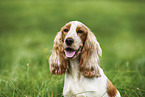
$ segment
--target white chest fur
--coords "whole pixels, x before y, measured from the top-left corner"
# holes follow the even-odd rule
[[[108,97],[107,90],[107,78],[104,74],[102,69],[99,66],[98,68],[100,72],[101,76],[102,77],[95,78],[97,77],[92,78],[88,78],[84,77],[81,73],[80,75],[79,68],[77,60],[72,60],[70,61],[71,69],[69,74],[68,72],[65,76],[65,79],[63,91],[63,95],[66,97],[74,96],[77,97],[99,97],[103,96],[104,97]]]

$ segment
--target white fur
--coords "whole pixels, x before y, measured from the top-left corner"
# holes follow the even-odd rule
[[[85,77],[80,73],[78,63],[79,65],[78,59],[74,59],[76,60],[71,60],[70,63],[71,68],[70,73],[66,73],[65,76],[65,80],[64,84],[63,93],[64,97],[69,97],[73,96],[78,97],[109,97],[107,93],[107,79],[108,79],[105,75],[103,71],[100,67],[101,66],[97,66],[99,70],[101,77],[95,78],[97,77],[91,78],[87,78]],[[117,91],[116,97],[120,97],[120,93]]]

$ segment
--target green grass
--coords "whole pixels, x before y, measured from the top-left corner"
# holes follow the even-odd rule
[[[145,55],[145,37],[145,13],[143,9],[145,9],[145,2],[129,1],[97,1],[93,0],[77,1],[72,1],[74,2],[63,0],[64,1],[54,0],[49,1],[45,0],[29,0],[21,1],[15,0],[11,1],[5,0],[7,1],[1,1],[0,6],[0,96],[5,97],[18,97],[22,96],[27,97],[39,96],[46,97],[60,97],[62,94],[63,84],[64,80],[64,76],[50,75],[48,60],[53,46],[53,41],[56,34],[64,24],[70,21],[74,20],[78,20],[82,22],[88,26],[94,33],[98,40],[101,46],[103,51],[103,55],[101,59],[101,66],[108,77],[112,82],[118,89],[123,97],[141,97],[145,96]]]

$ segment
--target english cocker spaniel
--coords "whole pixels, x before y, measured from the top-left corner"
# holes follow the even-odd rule
[[[62,28],[60,32],[58,32],[54,40],[54,44],[51,56],[50,55],[49,62],[51,74],[60,74],[58,75],[65,73],[65,80],[64,84],[63,93],[64,97],[113,97],[120,97],[120,93],[119,92],[111,82],[105,75],[102,69],[100,68],[99,63],[99,56],[101,56],[102,52],[101,48],[93,33],[89,30],[89,28],[82,23],[77,21],[72,21],[68,23],[63,27]]]

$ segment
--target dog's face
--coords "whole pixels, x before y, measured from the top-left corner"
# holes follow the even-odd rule
[[[70,58],[73,59],[75,58],[80,54],[86,39],[87,33],[88,31],[85,25],[77,21],[75,21],[67,23],[64,27],[63,26],[61,30],[62,36],[63,44],[65,56],[70,59]]]
[[[77,21],[73,21],[68,23],[63,27],[62,27],[61,31],[58,32],[54,40],[54,44],[53,48],[52,53],[49,59],[50,61],[49,63],[51,67],[51,73],[54,74],[61,74],[69,71],[69,60],[67,59],[74,59],[78,56],[80,71],[84,76],[89,77],[94,77],[94,76],[98,77],[99,73],[99,72],[96,68],[97,65],[95,64],[99,64],[99,54],[101,57],[102,51],[98,42],[96,39],[95,35],[89,30],[89,28],[82,23]]]

